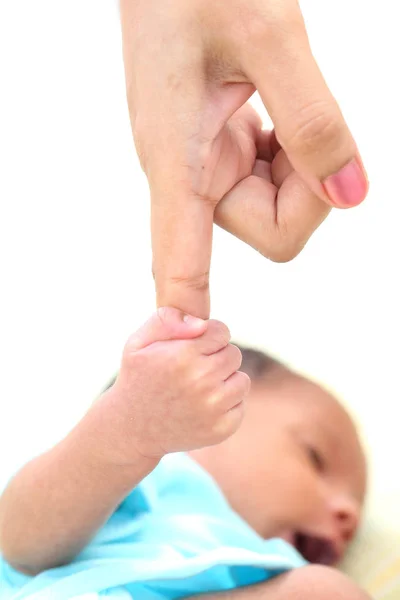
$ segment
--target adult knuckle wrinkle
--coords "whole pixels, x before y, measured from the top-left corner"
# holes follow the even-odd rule
[[[336,147],[341,141],[343,137],[343,128],[336,114],[323,103],[314,103],[306,107],[299,112],[294,119],[295,124],[292,132],[288,134],[287,145],[289,149],[303,153],[312,154],[321,150],[332,149]]]
[[[188,275],[174,276],[170,277],[170,282],[177,286],[183,286],[190,289],[190,290],[202,292],[208,291],[209,287],[209,271],[206,271],[199,274]]]

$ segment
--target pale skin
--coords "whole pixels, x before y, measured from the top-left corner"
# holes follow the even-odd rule
[[[298,4],[295,0],[236,0],[228,5],[210,0],[120,0],[128,102],[133,132],[141,161],[150,185],[152,208],[153,269],[159,305],[170,305],[204,318],[209,317],[209,278],[213,221],[275,261],[288,261],[296,255],[333,207],[345,208],[358,205],[366,196],[368,183],[356,145],[312,55]],[[275,583],[252,590],[228,593],[229,598],[294,597],[285,581],[278,590]],[[246,102],[257,88],[276,128],[274,132],[262,132],[260,120]],[[353,589],[346,592],[347,596],[357,600]],[[341,586],[340,581],[335,588],[335,599]],[[320,590],[327,594],[326,584]]]
[[[0,500],[0,546],[5,559],[20,570],[34,574],[53,566],[66,563],[86,545],[96,531],[101,527],[124,497],[157,465],[161,457],[171,452],[189,450],[221,442],[237,429],[243,416],[243,400],[249,391],[250,381],[246,374],[238,372],[242,356],[237,348],[229,344],[230,334],[225,325],[216,321],[184,320],[181,312],[171,308],[159,310],[125,345],[117,383],[97,401],[69,435],[51,450],[27,464],[10,483]]]
[[[209,316],[209,277],[213,221],[275,261],[287,261],[297,255],[332,207],[346,208],[358,205],[367,196],[367,179],[356,144],[311,52],[303,19],[297,0],[233,0],[228,2],[209,0],[120,0],[127,94],[133,132],[139,156],[150,185],[152,214],[153,269],[159,306],[173,306],[203,319]],[[260,119],[247,102],[257,89],[275,126],[274,132],[262,132]]]
[[[369,596],[339,572],[325,567],[312,565],[283,575],[273,579],[264,584],[217,594],[207,594],[193,597],[189,600],[371,600]]]
[[[201,318],[209,318],[209,278],[213,221],[275,261],[287,261],[296,255],[333,206],[343,208],[357,206],[366,196],[368,184],[357,147],[312,56],[299,7],[295,0],[236,0],[227,6],[214,0],[120,0],[128,99],[134,137],[151,188],[153,263],[158,305],[172,306]],[[0,501],[0,543],[3,554],[15,567],[31,574],[67,561],[83,548],[127,493],[151,471],[165,453],[218,444],[236,431],[243,417],[243,401],[249,390],[248,378],[238,372],[240,357],[230,344],[226,327],[217,323],[186,323],[171,309],[149,323],[127,343],[117,384],[99,400],[72,432],[51,451],[28,464],[12,481]],[[264,585],[206,598],[285,600],[363,600],[367,597],[341,576],[329,570],[311,567],[279,578]],[[262,132],[259,118],[246,103],[257,88],[275,125],[275,132]],[[166,404],[170,410],[171,397],[176,408],[175,417],[166,421]],[[144,439],[134,422],[144,424],[150,435]],[[166,377],[169,383],[170,397],[162,397]],[[154,365],[161,369],[159,381],[154,379]]]
[[[297,0],[235,0],[228,4],[212,0],[120,0],[128,104],[134,137],[142,166],[148,178],[151,193],[153,264],[158,306],[172,306],[206,319],[210,312],[209,282],[213,221],[276,262],[287,261],[298,254],[314,231],[328,215],[331,207],[346,208],[358,205],[367,195],[368,182],[356,144],[333,97],[324,80],[312,55],[300,9]],[[281,585],[274,582],[253,590],[233,592],[226,597],[300,599],[298,590],[292,587],[294,576]],[[274,132],[262,132],[260,119],[246,102],[255,90],[259,92],[275,126]],[[333,598],[358,600],[361,594],[339,580],[331,590]],[[314,597],[328,596],[329,576],[318,571],[316,580],[326,579],[328,583],[315,588]],[[307,600],[314,595],[305,582],[296,582],[307,590]]]
[[[325,402],[328,418],[340,428],[341,444],[349,450],[340,458],[317,437],[325,412],[314,414],[319,388],[299,386],[294,375],[284,393],[280,391],[279,377],[272,377],[270,384],[256,383],[242,428],[238,430],[243,418],[243,401],[249,393],[249,378],[238,371],[241,361],[240,352],[229,343],[229,332],[223,324],[214,321],[184,320],[182,313],[174,309],[163,309],[128,340],[123,355],[120,372],[116,384],[97,401],[69,435],[50,451],[26,465],[14,478],[0,500],[0,546],[5,559],[18,569],[32,574],[67,562],[86,545],[123,499],[158,463],[161,457],[170,452],[186,450],[215,478],[231,505],[263,536],[281,535],[287,539],[298,530],[331,538],[339,559],[356,528],[364,494],[365,466],[356,434],[346,414],[332,401]],[[344,578],[329,571],[304,569],[306,575],[288,575],[258,587],[232,591],[226,598],[263,598],[297,600],[301,585],[311,600],[322,586],[322,579],[346,600],[364,600],[365,595]],[[297,492],[306,496],[303,505],[284,504],[274,479],[272,465],[282,458],[281,451],[285,457],[285,467],[298,475],[292,490],[282,489],[281,496]],[[244,473],[253,473],[254,505],[249,505],[240,498]],[[291,415],[296,414],[293,395],[299,392],[302,413],[309,413],[300,428],[293,433]],[[327,465],[325,473],[319,472],[308,452],[308,444],[321,454]],[[274,417],[276,427],[266,425],[274,413],[273,394],[281,407]],[[238,474],[237,484],[227,475],[233,460]],[[277,498],[264,488],[268,478]],[[261,487],[254,487],[258,478],[264,479]],[[271,498],[272,513],[265,500]],[[326,600],[341,598],[333,593]]]
[[[191,456],[209,472],[218,483],[233,508],[264,538],[280,537],[295,545],[309,561],[334,566],[340,562],[358,527],[366,488],[366,463],[356,430],[349,416],[340,404],[319,386],[279,366],[253,382],[245,417],[239,430],[228,439],[214,448],[204,448],[191,452]],[[242,490],[252,490],[244,495]]]

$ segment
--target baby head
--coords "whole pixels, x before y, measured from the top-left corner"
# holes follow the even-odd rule
[[[264,538],[280,537],[292,544],[310,562],[334,566],[340,561],[358,526],[366,489],[366,462],[356,429],[349,415],[334,397],[314,383],[288,369],[280,363],[257,351],[241,348],[243,357],[242,369],[251,377],[252,386],[243,423],[237,433],[218,446],[193,452],[191,456],[210,473],[219,485],[233,509]]]

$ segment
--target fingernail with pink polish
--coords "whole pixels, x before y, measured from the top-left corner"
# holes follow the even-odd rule
[[[325,191],[333,204],[340,208],[347,208],[356,206],[364,200],[367,194],[368,188],[368,181],[360,159],[356,157],[348,163],[338,172],[326,178],[322,185]]]

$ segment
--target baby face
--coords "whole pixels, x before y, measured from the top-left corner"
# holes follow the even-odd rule
[[[234,436],[219,446],[196,451],[192,455],[216,480],[233,508],[264,538],[281,537],[296,547],[309,562],[334,565],[340,561],[358,526],[366,489],[366,463],[356,430],[349,416],[333,397],[317,385],[278,367],[267,379],[254,382],[242,426]]]

